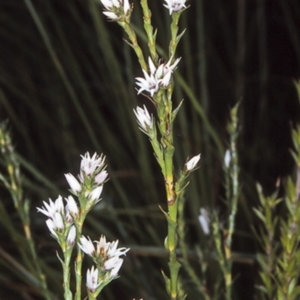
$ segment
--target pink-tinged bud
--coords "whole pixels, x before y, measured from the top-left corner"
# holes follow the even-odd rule
[[[67,180],[70,187],[72,191],[74,191],[76,193],[80,192],[82,189],[82,187],[76,178],[70,173],[66,174],[65,173],[66,180]]]
[[[98,174],[97,174],[95,178],[95,182],[100,185],[104,183],[108,176],[108,172],[105,170],[103,171],[102,171]]]
[[[67,238],[67,241],[68,245],[73,246],[75,242],[76,238],[76,228],[73,224],[69,230]]]
[[[67,202],[67,204],[66,208],[67,212],[69,212],[71,216],[76,217],[77,217],[79,213],[79,209],[75,200],[72,196],[68,196],[68,198],[65,198]]]
[[[96,187],[89,195],[90,200],[93,202],[98,202],[99,199],[103,189],[103,188],[102,184],[101,186]]]
[[[120,269],[123,263],[123,259],[119,259],[115,264],[113,269],[111,271],[110,276],[113,277],[117,276]]]
[[[49,230],[53,236],[57,239],[58,239],[58,235],[56,233],[54,229],[55,228],[54,225],[53,221],[51,219],[47,219],[46,222],[46,224]]]
[[[99,287],[100,283],[98,280],[98,269],[95,269],[93,265],[92,268],[87,270],[86,281],[86,285],[89,291],[93,293],[94,292],[95,292],[98,287]]]

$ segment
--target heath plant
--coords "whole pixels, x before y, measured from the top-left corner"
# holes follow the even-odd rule
[[[125,47],[131,47],[140,66],[132,81],[131,90],[136,89],[136,98],[146,100],[136,107],[129,107],[136,131],[141,135],[138,129],[147,136],[161,175],[155,177],[160,179],[164,190],[159,203],[160,214],[166,223],[166,237],[160,241],[163,252],[168,258],[168,267],[162,267],[162,280],[170,300],[183,300],[190,296],[187,285],[192,283],[200,300],[236,299],[235,287],[238,283],[238,276],[234,277],[233,265],[237,256],[234,252],[234,239],[238,236],[236,222],[240,199],[243,192],[242,187],[238,144],[241,128],[238,116],[241,103],[234,106],[230,111],[224,148],[220,139],[210,132],[210,136],[216,145],[216,151],[221,164],[220,171],[224,186],[220,197],[223,201],[218,209],[219,203],[207,203],[209,199],[200,199],[195,215],[200,234],[191,249],[186,234],[187,223],[184,210],[190,175],[200,167],[201,149],[187,155],[178,167],[179,155],[175,157],[175,142],[174,125],[183,105],[183,100],[176,102],[174,98],[177,71],[185,59],[177,56],[177,47],[186,30],[180,30],[180,17],[190,7],[187,0],[161,0],[161,10],[165,9],[168,15],[169,31],[168,49],[163,49],[157,42],[158,30],[153,27],[152,16],[147,0],[140,0],[143,28],[136,28],[132,21],[135,7],[129,0],[99,0],[108,21],[117,23],[126,34]],[[130,249],[126,247],[119,247],[119,240],[109,241],[105,235],[100,233],[96,238],[83,234],[89,213],[101,203],[104,186],[109,179],[105,155],[87,152],[82,155],[78,174],[65,173],[65,180],[69,187],[69,195],[46,200],[38,205],[37,212],[46,217],[46,225],[52,237],[58,245],[56,255],[61,265],[63,296],[65,300],[97,299],[105,287],[118,277],[126,255]],[[300,177],[300,127],[292,129],[294,147],[291,151],[297,167],[297,177],[280,180],[281,189],[270,196],[265,195],[262,188],[258,185],[256,191],[259,201],[258,207],[250,207],[252,221],[259,220],[252,227],[259,245],[257,253],[247,259],[258,266],[255,294],[258,299],[299,299],[300,293],[299,277],[300,257],[300,203],[299,199]],[[23,267],[0,247],[0,261],[3,265],[9,261],[31,286],[36,288],[41,296],[47,300],[56,299],[47,284],[46,267],[38,255],[32,235],[29,212],[30,204],[23,191],[19,157],[14,150],[7,126],[4,122],[0,127],[1,170],[0,181],[9,193],[22,226],[22,234],[16,228],[4,204],[0,200],[0,223],[6,229],[24,262]],[[25,1],[39,29],[53,59],[57,65],[66,84],[66,78],[44,29],[30,1]],[[85,256],[91,267],[86,268],[84,262]],[[296,84],[300,99],[300,83]],[[71,95],[77,99],[76,93],[72,90]],[[78,106],[78,110],[84,115],[82,107]],[[96,7],[93,0],[90,7]],[[84,284],[87,292],[82,292]],[[195,265],[191,260],[198,260]]]

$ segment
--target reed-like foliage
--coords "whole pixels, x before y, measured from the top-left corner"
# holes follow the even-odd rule
[[[158,204],[166,211],[164,184],[147,138],[139,132],[132,109],[148,100],[136,95],[134,88],[134,78],[142,75],[133,51],[122,39],[127,37],[117,25],[105,20],[99,0],[45,1],[1,1],[0,60],[0,118],[10,122],[2,128],[1,149],[0,249],[0,299],[61,299],[63,277],[56,257],[57,245],[50,238],[42,216],[35,209],[42,201],[60,194],[66,195],[67,187],[62,173],[76,172],[79,164],[79,155],[88,151],[106,154],[111,178],[104,189],[102,206],[92,211],[87,219],[84,234],[96,237],[103,232],[110,240],[117,239],[131,249],[120,274],[121,278],[104,289],[102,299],[168,299],[161,271],[168,273],[168,254],[162,243],[167,233],[167,226]],[[289,177],[295,164],[290,153],[290,147],[298,155],[298,142],[293,146],[290,132],[299,111],[299,105],[292,81],[297,74],[294,67],[290,73],[283,71],[271,50],[287,44],[289,56],[294,66],[300,67],[300,54],[296,12],[300,5],[295,2],[274,1],[275,19],[268,18],[268,1],[258,1],[255,5],[242,1],[197,1],[186,2],[192,6],[182,15],[179,26],[186,31],[177,49],[178,56],[185,58],[175,74],[174,107],[185,99],[174,125],[175,168],[179,169],[188,158],[201,152],[201,168],[192,176],[188,189],[182,197],[178,224],[179,246],[177,256],[182,266],[179,289],[191,299],[296,299],[299,288],[295,269],[299,264],[297,229],[292,226],[298,218],[296,183],[295,179],[283,180],[279,192],[273,198],[277,177]],[[170,34],[170,16],[160,1],[148,1],[153,28],[157,28],[157,52],[162,57],[168,57]],[[141,1],[134,1],[134,12],[132,16],[132,25],[142,50],[147,52],[150,24],[143,25]],[[240,101],[235,130],[225,130],[231,119],[230,108]],[[232,148],[234,141],[236,157],[232,155],[230,171],[224,163],[225,150]],[[207,235],[199,222],[200,208],[205,209],[209,230]],[[277,33],[281,30],[288,41],[270,37],[269,32]],[[256,182],[260,183],[263,188],[256,193]],[[291,109],[281,117],[286,106]],[[5,152],[9,144],[13,151]],[[72,278],[72,289],[76,278]]]

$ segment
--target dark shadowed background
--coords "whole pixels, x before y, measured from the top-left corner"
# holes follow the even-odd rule
[[[26,197],[31,200],[32,226],[39,254],[45,260],[50,289],[61,299],[60,266],[56,257],[57,245],[48,233],[43,215],[37,213],[35,207],[41,206],[42,200],[68,194],[68,187],[63,174],[69,172],[78,174],[81,155],[88,151],[106,154],[111,180],[105,184],[102,204],[91,212],[86,222],[85,233],[95,240],[103,233],[110,239],[119,239],[121,246],[132,247],[120,273],[121,277],[106,288],[101,299],[167,299],[160,270],[167,270],[167,256],[162,253],[167,224],[157,204],[164,206],[164,192],[162,178],[146,136],[138,130],[133,110],[136,106],[145,104],[151,112],[152,103],[144,97],[136,95],[134,78],[143,75],[132,50],[124,41],[125,36],[117,24],[106,21],[99,1],[93,0],[0,0],[0,119],[9,121],[15,148],[21,159]],[[259,248],[254,239],[249,225],[255,221],[251,207],[257,204],[255,183],[259,182],[268,194],[273,191],[278,177],[285,177],[293,172],[293,162],[290,152],[292,145],[290,130],[299,120],[299,103],[293,81],[300,79],[300,2],[296,0],[190,0],[190,7],[182,15],[180,26],[187,29],[178,49],[177,56],[182,58],[175,77],[176,86],[173,103],[185,100],[175,124],[176,167],[180,168],[188,158],[201,152],[201,168],[191,176],[191,183],[186,194],[187,242],[193,250],[195,245],[206,246],[197,218],[200,207],[222,207],[223,183],[222,164],[227,142],[226,125],[231,107],[240,100],[240,126],[239,149],[243,190],[236,225],[241,234],[234,237],[234,252],[253,253]],[[39,299],[32,287],[9,266],[3,264],[0,258],[0,299]],[[255,265],[236,263],[233,268],[236,278],[235,299],[253,299],[255,283],[258,275]],[[157,41],[161,57],[165,57],[168,47],[170,18],[162,0],[148,0],[153,16],[153,25],[159,29]],[[135,1],[132,21],[137,31],[140,44],[148,57],[139,3]],[[10,253],[18,262],[18,251],[0,223],[0,247]],[[1,200],[11,212],[11,217],[17,224],[18,220],[9,197],[3,190]],[[190,299],[201,299],[187,277],[186,288]],[[195,260],[196,271],[199,262]]]

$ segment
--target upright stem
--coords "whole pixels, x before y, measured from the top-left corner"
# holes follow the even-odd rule
[[[169,263],[168,263],[170,271],[170,295],[172,300],[177,300],[178,298],[178,288],[177,290],[178,282],[178,275],[180,267],[180,263],[178,261],[176,256],[177,240],[177,207],[178,209],[177,201],[175,201],[172,206],[168,206],[169,217],[168,224],[167,250],[169,251]]]
[[[147,35],[148,41],[148,46],[152,60],[155,61],[157,60],[156,45],[156,32],[154,32],[151,22],[151,12],[148,6],[148,1],[146,0],[141,0],[141,5],[143,10],[144,20],[144,27]]]
[[[238,159],[238,155],[236,147],[238,133],[237,114],[238,108],[238,104],[231,110],[231,122],[228,129],[230,136],[230,151],[232,159],[230,174],[231,180],[231,187],[232,193],[230,196],[230,210],[229,221],[226,238],[224,242],[225,257],[226,263],[225,285],[226,291],[226,299],[231,299],[231,293],[232,277],[231,273],[232,263],[232,253],[231,249],[232,243],[232,237],[234,232],[235,222],[235,218],[237,210],[237,206],[239,194],[239,180],[238,176],[239,174]]]
[[[143,53],[139,45],[138,44],[136,34],[134,30],[132,28],[130,24],[130,23],[125,20],[124,22],[118,22],[127,34],[131,43],[130,45],[134,50],[137,56],[139,62],[143,70],[148,71],[148,67],[145,61]]]
[[[67,300],[72,300],[73,298],[72,291],[71,293],[70,286],[70,264],[72,251],[68,250],[65,250],[64,253],[63,272],[63,279],[64,295],[64,299]]]
[[[77,243],[77,256],[75,262],[75,271],[76,285],[76,289],[75,300],[81,300],[81,296],[82,276],[82,264],[84,255]],[[76,222],[75,223],[77,231],[77,239],[79,239],[80,238],[82,234],[82,230],[83,222],[85,218],[86,214],[81,214],[81,215],[78,221]]]

